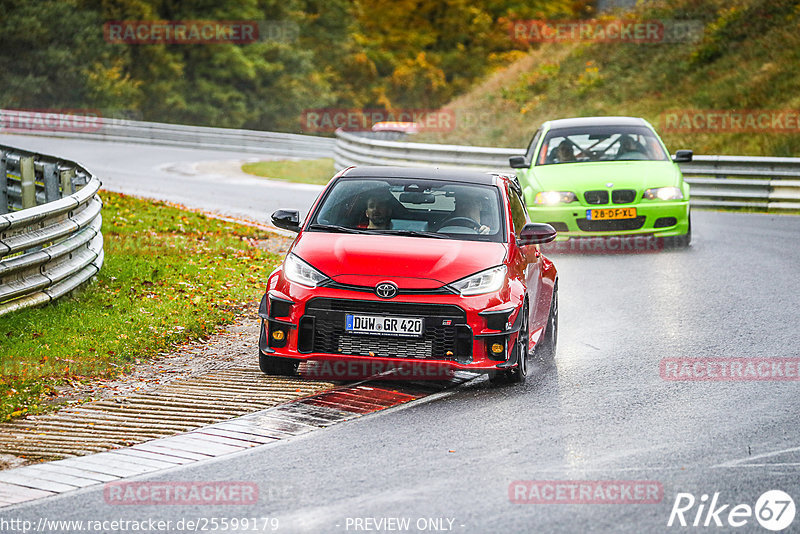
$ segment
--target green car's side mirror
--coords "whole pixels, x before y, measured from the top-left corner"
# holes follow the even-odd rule
[[[677,150],[672,160],[677,163],[684,162],[691,162],[693,158],[693,150]]]
[[[527,160],[525,156],[511,156],[509,159],[509,164],[511,168],[529,168],[530,164]]]

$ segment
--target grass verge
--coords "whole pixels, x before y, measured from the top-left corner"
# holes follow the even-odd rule
[[[455,115],[454,130],[446,132],[422,132],[413,141],[508,147],[526,147],[536,129],[546,120],[582,116],[620,115],[642,117],[654,124],[670,150],[690,148],[697,154],[721,154],[795,157],[800,153],[800,129],[797,124],[800,95],[796,89],[800,84],[800,8],[796,0],[740,0],[732,3],[715,0],[670,0],[663,2],[641,2],[624,17],[648,21],[680,21],[702,29],[695,37],[662,43],[641,44],[619,41],[536,44],[529,54],[507,68],[497,72],[445,107]],[[736,129],[724,114],[714,119],[719,112],[747,112],[760,123]],[[681,117],[681,129],[670,123],[670,117]],[[686,126],[684,120],[690,117],[701,120]]]
[[[272,179],[300,183],[326,185],[335,173],[333,158],[322,158],[321,159],[289,161],[291,160],[263,161],[244,164],[241,169],[247,173]]]
[[[154,356],[188,340],[208,336],[217,326],[234,320],[247,303],[259,299],[268,273],[281,259],[256,247],[257,242],[269,238],[267,233],[256,228],[210,218],[200,213],[183,211],[165,204],[102,191],[105,264],[94,280],[79,291],[45,307],[18,311],[0,318],[0,421],[46,410],[55,396],[57,386],[66,382],[110,378],[126,371],[136,360]]]

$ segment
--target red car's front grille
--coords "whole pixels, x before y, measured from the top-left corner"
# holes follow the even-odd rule
[[[307,303],[306,312],[300,322],[298,350],[304,352],[401,358],[471,361],[472,353],[472,333],[466,322],[466,313],[458,306],[448,305],[314,298]],[[424,319],[424,334],[419,337],[401,337],[374,335],[351,334],[344,331],[345,317],[349,313],[375,314],[420,317]]]

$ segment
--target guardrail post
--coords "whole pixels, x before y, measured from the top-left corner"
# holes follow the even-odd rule
[[[73,180],[76,172],[74,168],[70,168],[66,169],[62,169],[60,172],[61,192],[62,198],[70,195],[74,193]]]
[[[45,191],[45,202],[51,202],[60,199],[59,184],[59,179],[57,173],[57,165],[54,163],[47,163],[43,165],[43,180]]]
[[[19,163],[21,180],[22,209],[24,209],[36,206],[35,183],[35,177],[34,160],[33,156],[20,157]]]
[[[8,213],[8,202],[7,191],[8,185],[6,156],[5,152],[0,150],[0,214]]]

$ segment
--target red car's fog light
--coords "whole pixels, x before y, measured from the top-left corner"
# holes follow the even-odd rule
[[[269,321],[268,326],[268,338],[270,347],[281,348],[286,346],[288,337],[288,326]]]
[[[486,339],[486,351],[488,359],[495,361],[507,361],[506,336],[493,336]]]

